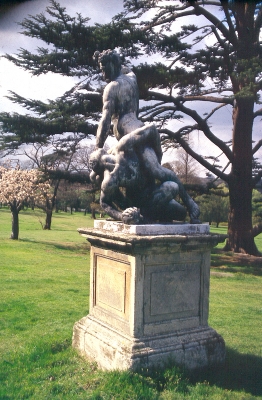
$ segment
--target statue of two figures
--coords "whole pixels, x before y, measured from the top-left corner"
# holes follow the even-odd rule
[[[200,213],[199,208],[185,190],[183,185],[174,172],[161,166],[162,153],[159,133],[153,123],[145,125],[138,117],[139,97],[138,88],[135,74],[133,72],[123,73],[119,56],[115,51],[107,50],[97,55],[104,78],[108,83],[104,91],[102,116],[98,127],[96,141],[96,150],[92,154],[90,159],[92,170],[90,177],[91,181],[101,186],[100,202],[102,207],[109,216],[126,224],[152,223],[157,222],[167,223],[175,220],[184,221],[188,211],[191,223],[200,223],[199,218]],[[117,145],[106,152],[103,147],[110,130],[112,122],[114,134],[118,140]],[[183,205],[174,199],[178,196],[182,199]]]

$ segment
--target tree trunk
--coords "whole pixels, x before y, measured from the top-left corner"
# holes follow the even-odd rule
[[[252,141],[253,113],[254,99],[250,96],[242,96],[236,99],[236,103],[233,115],[233,123],[234,123],[232,148],[233,152],[233,157],[232,168],[229,181],[230,203],[230,207],[228,225],[228,239],[225,249],[236,252],[245,253],[258,256],[259,253],[255,244],[252,229]]]
[[[46,218],[45,223],[44,230],[51,230],[52,215],[56,202],[56,197],[59,185],[60,180],[58,180],[55,185],[53,194],[51,198],[46,198],[46,208],[45,210],[46,214]]]
[[[11,208],[12,218],[12,232],[10,238],[14,240],[17,240],[19,235],[19,211],[14,207]]]
[[[46,218],[44,228],[44,230],[51,230],[52,214],[52,209],[47,209],[46,212]]]

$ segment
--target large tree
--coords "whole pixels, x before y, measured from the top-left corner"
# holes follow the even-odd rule
[[[79,15],[75,18],[70,17],[56,1],[52,0],[47,12],[49,19],[44,13],[27,19],[21,24],[25,34],[43,40],[48,46],[39,48],[37,54],[21,49],[17,56],[7,56],[13,63],[36,74],[51,72],[87,78],[89,89],[72,91],[71,96],[75,117],[85,116],[81,98],[92,104],[92,98],[101,100],[101,94],[93,89],[90,79],[96,72],[92,57],[95,50],[117,47],[129,62],[142,55],[147,57],[147,63],[138,65],[134,68],[137,75],[141,97],[146,100],[141,115],[144,121],[155,121],[164,137],[164,141],[180,145],[203,166],[228,184],[230,194],[229,233],[227,248],[236,252],[258,254],[253,237],[262,231],[262,226],[252,226],[252,191],[262,175],[260,168],[254,176],[252,167],[254,156],[262,146],[262,139],[253,144],[253,122],[262,115],[262,110],[259,104],[259,95],[262,85],[261,72],[262,68],[260,35],[262,20],[262,1],[233,1],[203,0],[199,1],[153,0],[124,0],[125,11],[117,16],[111,24],[90,26],[88,19]],[[3,140],[11,147],[17,143],[38,141],[40,136],[53,135],[53,128],[61,125],[61,113],[52,113],[45,108],[45,117],[31,122],[29,134],[25,128],[24,116],[2,114],[3,130]],[[201,134],[225,156],[227,168],[220,168],[207,145],[207,153],[196,151],[184,137]],[[232,136],[226,140],[222,140],[213,117],[224,109],[232,113]],[[47,105],[23,100],[16,94],[10,94],[13,100],[36,112]],[[36,127],[39,120],[41,127],[44,119],[50,125],[50,129],[43,128],[38,136]],[[94,132],[98,114],[94,113],[90,121]],[[68,103],[64,97],[63,108]],[[81,112],[77,113],[78,102]],[[50,114],[55,117],[50,121]]]
[[[253,237],[262,231],[262,225],[252,227],[252,190],[262,177],[261,168],[254,176],[252,167],[254,155],[262,147],[262,139],[253,144],[253,122],[262,115],[259,97],[262,86],[262,48],[261,43],[262,1],[211,1],[207,0],[195,1],[125,0],[126,11],[118,19],[128,18],[150,38],[150,44],[143,47],[147,54],[158,53],[165,62],[152,65],[142,65],[136,69],[141,82],[146,88],[152,88],[149,93],[156,102],[146,108],[144,120],[155,119],[162,123],[162,131],[170,141],[178,143],[193,157],[211,172],[227,183],[230,195],[227,250],[257,255],[258,253]],[[205,138],[219,149],[227,159],[226,164],[229,170],[219,168],[214,162],[214,158],[206,158],[212,154],[200,154],[193,149],[184,138],[185,134],[190,135],[198,135],[201,131]],[[211,119],[217,111],[230,107],[232,115],[232,136],[230,141],[222,140]],[[171,119],[179,114],[186,117],[183,126],[175,129]],[[206,114],[200,112],[200,103],[205,104],[208,111]],[[161,85],[162,90],[156,89],[156,84]]]

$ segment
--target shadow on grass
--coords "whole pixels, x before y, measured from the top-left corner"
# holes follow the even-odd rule
[[[89,242],[84,242],[80,244],[76,244],[76,243],[73,244],[65,242],[64,244],[53,242],[43,241],[39,241],[31,239],[23,238],[24,239],[19,239],[20,242],[31,243],[35,244],[39,244],[53,247],[54,248],[61,250],[77,251],[79,252],[86,253],[86,250],[91,247],[90,246]]]
[[[248,255],[230,252],[225,252],[220,249],[213,249],[211,256],[211,268],[216,270],[220,270],[224,272],[229,272],[234,273],[241,272],[246,274],[250,274],[258,276],[262,276],[262,257],[256,257]]]
[[[73,251],[75,250],[82,253],[86,253],[87,249],[91,248],[90,247],[90,245],[87,241],[85,244],[85,242],[82,244],[77,244],[71,245],[67,244],[61,245],[63,244],[52,244],[53,246],[54,247],[60,250],[68,250]]]
[[[208,381],[210,385],[215,385],[223,389],[240,391],[240,389],[254,396],[262,396],[262,358],[260,357],[248,354],[241,354],[234,350],[227,347],[227,353],[225,365],[219,368],[209,368],[200,372],[192,374],[189,379],[192,383]]]

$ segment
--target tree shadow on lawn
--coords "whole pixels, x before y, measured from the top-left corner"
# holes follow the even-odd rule
[[[64,242],[64,244],[54,242],[50,241],[51,242],[45,241],[37,241],[37,240],[22,238],[24,239],[19,239],[20,242],[39,244],[52,247],[53,248],[61,250],[66,250],[75,251],[79,252],[86,253],[87,249],[91,248],[89,242],[77,243],[72,244],[72,242]]]
[[[211,266],[212,270],[224,272],[233,272],[231,273],[241,272],[246,274],[250,274],[258,276],[262,276],[262,257],[256,257],[244,254],[230,252],[226,252],[220,249],[213,249],[211,256]]]
[[[190,381],[194,383],[201,381],[208,381],[210,385],[215,385],[223,389],[240,391],[242,390],[254,396],[262,396],[262,358],[260,357],[248,354],[241,354],[231,348],[227,348],[227,352],[225,364],[223,367],[210,368],[190,374]]]

